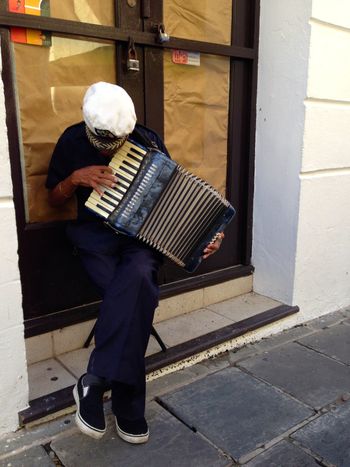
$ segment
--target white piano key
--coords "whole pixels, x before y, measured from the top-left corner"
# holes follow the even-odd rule
[[[107,190],[111,193],[116,195],[117,196],[122,197],[126,192],[128,188],[124,187],[121,183],[123,181],[117,181],[115,187],[111,187],[107,185],[102,185],[100,186],[102,191],[104,192]],[[126,182],[123,183],[126,184]]]
[[[109,210],[110,212],[114,210],[115,208],[115,206],[113,206],[107,202],[103,200],[103,196],[101,197],[100,195],[93,193],[92,193],[89,199],[92,204],[99,204]]]
[[[92,210],[94,212],[100,215],[105,218],[108,218],[109,216],[109,214],[92,203],[88,200],[87,200],[85,204],[85,206],[86,206]]]

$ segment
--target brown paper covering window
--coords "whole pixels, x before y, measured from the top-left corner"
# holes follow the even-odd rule
[[[81,120],[81,102],[88,85],[100,80],[116,83],[115,46],[110,44],[67,39],[53,36],[52,47],[48,48],[19,44],[14,44],[22,142],[22,161],[24,190],[28,222],[44,222],[72,218],[76,215],[74,199],[63,208],[51,209],[47,202],[47,191],[44,187],[48,165],[55,144],[59,136],[66,127]],[[229,89],[229,59],[201,54],[201,67],[174,65],[171,61],[171,53],[166,52],[164,56],[165,88],[165,135],[166,143],[174,158],[223,192],[226,181],[227,134]],[[164,5],[165,24],[169,33],[180,37],[226,44],[230,43],[231,13],[232,0],[220,0],[220,8],[217,8],[217,1],[209,0],[198,2],[194,0],[165,0]],[[50,0],[51,17],[108,25],[114,25],[114,1],[84,0]]]
[[[88,86],[99,80],[116,83],[115,45],[54,37],[50,48],[34,46],[23,44],[14,44],[19,109],[22,138],[22,166],[24,190],[26,205],[27,222],[43,222],[73,218],[76,214],[76,208],[74,198],[62,208],[52,209],[48,204],[45,183],[48,166],[54,146],[60,135],[66,127],[82,120],[81,105],[83,96]]]
[[[115,25],[114,5],[115,1],[111,0],[50,0],[50,13],[51,17],[61,19],[77,21],[101,25],[111,26]]]
[[[164,14],[164,22],[166,30],[169,35],[187,39],[230,45],[231,43],[232,2],[236,0],[164,0],[163,4]]]
[[[230,63],[228,58],[201,54],[201,66],[176,65],[172,63],[171,52],[166,52],[164,56],[164,74],[165,86],[164,90],[165,128],[165,138],[167,146],[173,158],[189,170],[210,183],[224,195],[226,185],[227,147],[229,91],[229,85]]]

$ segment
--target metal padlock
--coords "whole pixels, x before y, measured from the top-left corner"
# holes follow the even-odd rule
[[[164,43],[169,41],[170,40],[170,36],[165,32],[165,28],[164,24],[159,24],[158,29],[158,38],[157,38],[159,43]]]
[[[128,71],[139,72],[140,70],[140,63],[138,59],[137,60],[137,55],[133,39],[129,38],[128,52],[127,65],[127,69]]]
[[[140,70],[140,64],[138,59],[128,58],[127,63],[127,70],[130,71],[134,71],[139,72]]]

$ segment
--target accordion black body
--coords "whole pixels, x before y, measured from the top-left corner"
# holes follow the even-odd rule
[[[102,187],[103,197],[93,191],[86,203],[87,207],[105,219],[106,223],[118,232],[138,238],[159,251],[189,272],[193,272],[201,262],[204,248],[211,242],[217,233],[223,231],[235,214],[234,208],[212,186],[189,172],[158,150],[145,148],[129,139],[112,159],[109,165],[113,170],[118,179],[116,188]]]

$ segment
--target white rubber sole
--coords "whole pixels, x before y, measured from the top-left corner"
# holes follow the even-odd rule
[[[75,415],[75,421],[77,426],[82,433],[91,437],[95,439],[100,439],[105,434],[106,430],[96,430],[98,429],[92,427],[88,424],[81,418],[79,414],[80,408],[80,402],[78,393],[77,388],[77,386],[74,386],[73,392],[73,396],[77,406],[77,411]]]
[[[127,433],[120,429],[118,425],[117,419],[115,418],[117,432],[120,438],[129,443],[134,444],[142,444],[147,442],[149,438],[149,430],[147,433],[138,435],[132,435]]]

